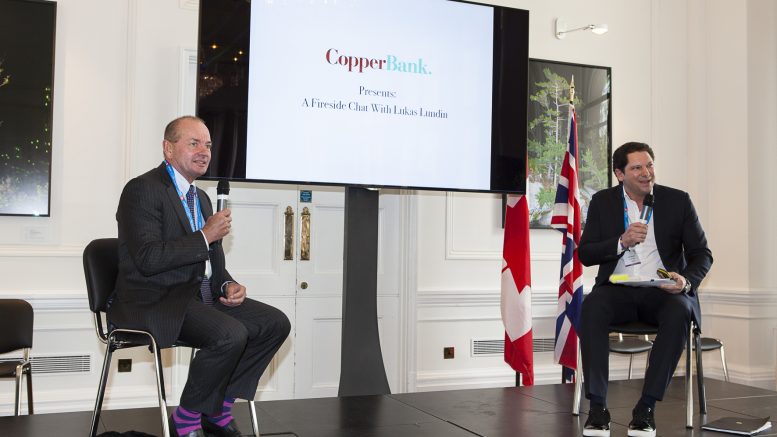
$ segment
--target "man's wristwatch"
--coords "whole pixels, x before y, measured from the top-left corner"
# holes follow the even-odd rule
[[[692,286],[691,285],[690,281],[686,280],[685,283],[685,284],[682,290],[682,293],[688,295],[691,291]]]

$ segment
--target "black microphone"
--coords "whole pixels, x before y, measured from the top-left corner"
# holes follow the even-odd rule
[[[217,212],[220,212],[228,207],[228,202],[230,187],[228,180],[223,179],[218,182],[217,189]]]
[[[644,198],[643,203],[643,207],[641,211],[639,219],[641,223],[646,224],[653,208],[654,199],[652,194],[647,194]]]

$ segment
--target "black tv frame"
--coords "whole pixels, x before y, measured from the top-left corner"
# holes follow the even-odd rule
[[[496,64],[493,73],[492,120],[491,186],[488,190],[422,186],[357,184],[332,181],[248,179],[245,171],[248,92],[248,54],[250,50],[250,2],[237,2],[222,0],[201,0],[198,50],[197,115],[204,120],[210,129],[214,143],[211,164],[203,179],[225,179],[266,183],[424,190],[509,193],[526,193],[526,145],[527,129],[529,12],[521,9],[456,0],[448,1],[483,5],[494,9],[494,59],[508,59],[513,62]],[[509,52],[515,52],[515,56],[507,58],[500,55]]]

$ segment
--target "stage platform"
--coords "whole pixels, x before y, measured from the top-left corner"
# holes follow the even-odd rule
[[[513,437],[581,436],[588,406],[584,400],[580,417],[571,416],[573,385],[560,385],[480,389],[336,398],[326,398],[257,402],[261,434],[294,435],[302,437],[461,437],[472,436]],[[722,436],[726,434],[700,430],[701,423],[726,416],[777,417],[777,392],[710,379],[706,380],[708,411],[706,418],[699,417],[697,401],[693,429],[685,429],[684,381],[675,377],[663,402],[658,403],[656,414],[658,436]],[[0,417],[0,437],[87,436],[91,411],[14,417]],[[161,427],[157,408],[109,410],[103,412],[99,432],[135,430],[161,436]],[[611,381],[608,403],[612,414],[612,436],[625,436],[633,405],[640,395],[642,380]],[[238,403],[235,408],[235,416],[242,430],[248,434],[251,428],[246,403]],[[773,427],[758,436],[777,436]]]

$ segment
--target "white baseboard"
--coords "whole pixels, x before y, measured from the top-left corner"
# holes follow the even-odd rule
[[[35,413],[56,413],[80,411],[90,411],[94,409],[97,391],[97,386],[74,390],[43,390],[33,385]],[[106,392],[102,408],[104,410],[152,407],[158,406],[157,390],[155,385],[144,385],[142,386],[126,387],[113,391],[109,388]],[[13,392],[9,395],[5,395],[0,398],[0,415],[13,415],[14,403]],[[22,414],[26,414],[26,392],[23,391],[22,404]]]
[[[418,392],[501,387],[510,387],[515,385],[515,372],[506,365],[495,368],[484,368],[440,371],[417,371],[416,388]],[[773,369],[765,367],[761,369],[748,368],[746,372],[739,368],[729,368],[730,381],[737,383],[771,390],[775,390],[775,379]],[[535,365],[535,385],[556,384],[561,383],[561,367],[557,365]],[[610,361],[610,380],[623,380],[628,378],[628,359]],[[632,374],[634,379],[643,379],[645,368],[644,358],[635,358]],[[705,367],[705,378],[724,380],[722,367],[718,366]],[[685,361],[682,357],[675,374],[682,377],[685,373]]]
[[[439,371],[419,371],[416,375],[416,390],[420,392],[432,391],[504,387],[511,387],[515,385],[515,372],[506,365],[500,367]],[[36,413],[56,413],[78,411],[91,411],[94,407],[97,386],[73,390],[41,390],[40,385],[34,388],[34,405]],[[155,384],[125,387],[115,390],[107,389],[102,410],[156,407],[158,403]],[[771,390],[775,390],[775,379],[774,370],[767,366],[756,368],[735,366],[729,368],[730,380],[733,382]],[[535,385],[556,384],[560,382],[561,369],[559,365],[548,364],[535,366]],[[627,379],[628,359],[621,360],[611,360],[610,373],[610,380]],[[12,391],[0,395],[0,415],[13,415],[14,400]],[[705,377],[715,379],[723,380],[722,367],[711,365],[705,367]],[[633,376],[639,380],[644,373],[644,361],[637,358],[634,363]],[[675,376],[684,376],[684,357],[682,358]],[[22,405],[22,414],[26,414],[26,392],[23,392]],[[168,405],[172,406],[178,403],[168,395]]]

